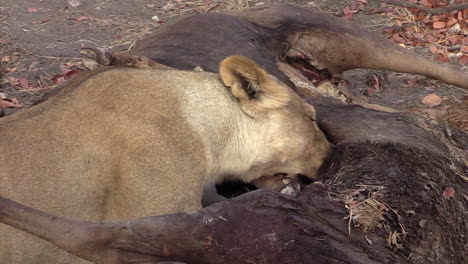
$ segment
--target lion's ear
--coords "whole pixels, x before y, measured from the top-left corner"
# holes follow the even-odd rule
[[[245,57],[238,55],[234,55],[223,60],[220,65],[220,73],[223,83],[230,88],[232,93],[239,101],[243,107],[248,107],[250,111],[267,110],[283,107],[287,105],[291,96],[291,90],[285,85],[278,81],[261,68],[253,61]]]

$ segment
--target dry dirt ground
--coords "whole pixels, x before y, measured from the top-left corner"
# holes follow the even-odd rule
[[[159,0],[92,0],[0,0],[0,75],[0,98],[17,99],[23,106],[29,106],[40,98],[45,91],[51,89],[78,71],[86,70],[79,52],[80,47],[110,47],[116,50],[123,50],[128,48],[136,41],[164,24],[164,22],[180,15],[222,11],[228,9],[239,9],[263,3],[280,1],[220,0],[203,0],[183,1]],[[363,95],[369,102],[426,114],[436,117],[444,116],[448,107],[462,108],[465,112],[458,113],[458,119],[453,122],[463,129],[468,127],[467,118],[462,116],[466,113],[466,92],[456,87],[413,75],[371,70],[354,70],[346,73],[345,78],[350,82],[351,90],[355,95]],[[381,32],[384,27],[393,25],[390,17],[378,14],[366,15],[360,13],[353,16],[351,21],[371,31]],[[355,0],[336,1],[332,0],[318,0],[312,1],[291,0],[283,1],[303,6],[315,6],[332,15],[351,5]],[[422,98],[433,92],[442,98],[442,104],[432,108],[422,103]],[[379,89],[368,94],[368,88],[373,86],[376,76],[380,81]],[[415,50],[430,57],[429,46]],[[7,114],[13,113],[15,108],[0,110]],[[376,4],[369,0],[369,5]]]

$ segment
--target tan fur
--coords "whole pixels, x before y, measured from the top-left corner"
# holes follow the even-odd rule
[[[291,96],[288,90],[280,86],[274,77],[270,76],[254,62],[244,57],[238,56],[231,56],[221,63],[219,72],[225,85],[231,88],[233,95],[245,104],[260,110],[264,109],[266,111],[272,109],[283,107],[288,104]],[[248,85],[247,89],[251,90],[251,92],[257,95],[257,98],[251,103],[249,96],[242,85],[243,85],[242,80],[247,81]]]
[[[222,65],[222,81],[237,88],[236,98],[219,80],[219,75],[214,73],[120,68],[99,70],[77,78],[43,103],[0,120],[0,195],[53,214],[80,219],[95,220],[123,220],[145,216],[193,210],[199,208],[202,189],[205,184],[231,178],[249,181],[279,172],[298,173],[313,177],[329,149],[329,144],[313,121],[315,111],[287,87],[275,80],[247,59],[237,56],[226,59]],[[6,226],[0,225],[0,263],[80,263],[77,259],[59,251],[47,243]],[[245,101],[240,83],[255,82],[256,96]],[[247,115],[242,108],[248,108],[254,115]],[[281,102],[272,105],[269,101]]]

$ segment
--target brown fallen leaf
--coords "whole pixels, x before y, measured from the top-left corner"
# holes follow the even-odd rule
[[[455,193],[455,189],[451,187],[447,187],[443,192],[442,194],[444,198],[445,199],[449,199],[454,197]]]
[[[0,62],[7,62],[11,61],[11,56],[6,55],[0,58]]]
[[[80,22],[83,21],[89,20],[90,18],[86,16],[78,16],[80,17],[70,18],[68,19],[71,20],[75,20]]]
[[[24,106],[18,102],[16,98],[12,98],[10,99],[1,99],[0,102],[0,109],[11,108],[21,108]]]
[[[468,55],[463,55],[459,58],[458,63],[462,65],[468,64]]]
[[[427,105],[432,108],[433,107],[440,105],[442,101],[442,98],[436,94],[434,93],[427,95],[422,99],[422,103],[426,104]]]
[[[397,43],[406,43],[406,40],[402,37],[400,33],[397,33],[392,36],[392,40]]]
[[[420,112],[426,114],[427,116],[434,120],[440,120],[443,115],[446,114],[447,111],[446,110],[432,109],[424,109]]]
[[[457,23],[457,19],[453,18],[451,18],[447,23],[447,27],[450,27],[456,24]]]
[[[447,41],[449,46],[455,45],[459,44],[463,42],[463,37],[460,35],[452,35],[454,36],[449,36],[446,41]]]
[[[434,43],[438,41],[440,39],[434,36],[434,35],[430,33],[426,33],[424,36],[424,39],[429,43]]]
[[[426,18],[426,14],[423,12],[419,12],[416,17],[416,18],[418,21],[422,21]]]
[[[32,13],[38,12],[38,9],[36,8],[27,8],[27,12]]]
[[[29,84],[28,80],[24,78],[21,78],[17,81],[19,81],[19,83],[23,89],[27,89],[29,88]]]
[[[449,62],[449,60],[448,53],[446,52],[442,53],[437,54],[436,59],[437,61],[444,62]]]
[[[352,18],[353,15],[359,11],[355,10],[354,10],[349,7],[345,7],[342,11],[346,20],[349,22]]]
[[[433,28],[435,29],[439,29],[446,28],[447,24],[446,22],[440,21],[434,21],[433,24]]]

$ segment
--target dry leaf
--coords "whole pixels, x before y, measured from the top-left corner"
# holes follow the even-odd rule
[[[454,197],[455,193],[455,189],[451,187],[447,187],[443,192],[443,194],[442,194],[444,198],[445,199],[449,199]]]
[[[29,83],[27,79],[23,78],[21,78],[20,80],[19,78],[19,83],[23,89],[28,89],[29,87]]]
[[[450,46],[459,44],[463,42],[463,37],[459,35],[452,35],[454,36],[450,36],[447,38],[447,42],[448,42]]]
[[[462,65],[468,64],[468,55],[463,55],[459,58],[458,63]]]
[[[0,109],[9,108],[22,108],[23,106],[23,105],[19,103],[16,99],[17,98],[14,98],[10,99],[0,100]]]
[[[27,12],[32,13],[38,12],[37,8],[27,8]]]
[[[440,105],[442,101],[442,98],[436,94],[434,93],[433,93],[426,96],[422,99],[422,103],[423,103],[429,106],[430,107],[432,107]]]
[[[430,50],[432,54],[437,54],[439,52],[438,48],[434,46],[430,46]]]
[[[71,20],[75,20],[80,22],[83,21],[89,20],[89,17],[85,16],[79,16],[81,17],[71,18],[69,19]]]
[[[353,10],[349,7],[345,7],[342,11],[344,15],[346,20],[349,21],[351,20],[354,13],[357,13],[357,10]]]
[[[447,22],[447,27],[450,27],[456,24],[457,23],[457,19],[453,18],[451,19]]]
[[[439,29],[446,28],[447,24],[446,22],[438,21],[434,21],[433,24],[433,28],[435,29]]]
[[[397,43],[406,43],[406,40],[402,37],[401,36],[398,32],[396,35],[395,33],[392,37],[392,40]]]
[[[424,109],[420,112],[427,114],[431,119],[438,120],[447,112],[446,110],[432,109]]]
[[[446,52],[442,52],[444,53],[440,53],[436,56],[436,60],[442,62],[449,62],[448,53]]]
[[[426,14],[423,12],[419,12],[416,18],[418,21],[422,21],[426,18]]]
[[[6,55],[6,56],[1,57],[0,62],[9,62],[11,60],[11,56]]]
[[[438,41],[440,39],[438,38],[433,35],[429,33],[427,33],[424,35],[424,39],[429,43],[434,43]]]

